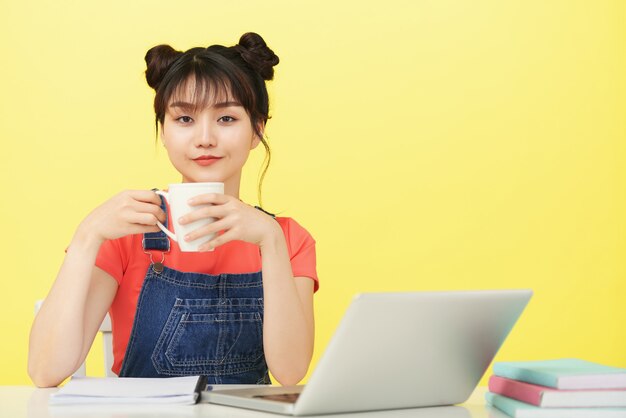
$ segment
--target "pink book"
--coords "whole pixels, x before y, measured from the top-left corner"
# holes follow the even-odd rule
[[[626,407],[626,388],[618,389],[569,390],[557,389],[528,383],[492,375],[489,381],[489,390],[494,393],[524,402],[533,405],[541,407]]]

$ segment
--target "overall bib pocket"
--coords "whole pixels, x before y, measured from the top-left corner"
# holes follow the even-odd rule
[[[256,369],[264,362],[262,330],[262,299],[252,298],[234,298],[229,299],[177,299],[162,330],[152,355],[152,362],[159,373],[182,375],[201,374],[211,376],[225,376],[242,373]]]

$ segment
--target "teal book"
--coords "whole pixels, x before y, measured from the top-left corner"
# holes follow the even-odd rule
[[[626,408],[545,408],[539,407],[489,392],[486,392],[485,397],[487,403],[514,418],[626,418]]]
[[[626,388],[626,369],[598,364],[579,359],[559,359],[557,360],[505,362],[496,362],[493,366],[493,372],[496,376],[559,389],[621,389]]]

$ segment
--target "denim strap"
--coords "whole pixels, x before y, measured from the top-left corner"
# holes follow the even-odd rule
[[[170,250],[170,242],[168,236],[162,231],[158,231],[160,232],[146,233],[143,235],[142,246],[144,251],[149,250],[157,250],[166,252]],[[164,197],[163,196],[159,196],[161,200],[161,209],[165,212],[166,216],[165,220],[163,224],[166,228],[168,227],[167,214],[167,210]],[[155,191],[159,189],[151,189]]]

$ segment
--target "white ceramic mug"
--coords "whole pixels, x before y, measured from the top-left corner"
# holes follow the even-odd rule
[[[204,183],[187,183],[171,184],[168,191],[156,191],[156,193],[164,197],[168,202],[171,213],[172,222],[175,233],[169,230],[161,223],[157,221],[158,227],[173,240],[177,242],[182,252],[197,252],[199,246],[213,239],[216,234],[212,234],[189,242],[184,240],[185,235],[201,227],[209,224],[215,221],[215,218],[205,218],[181,226],[178,221],[181,217],[195,210],[207,205],[200,205],[192,206],[188,205],[188,200],[196,196],[209,193],[224,193],[224,184],[215,182],[206,182]]]

